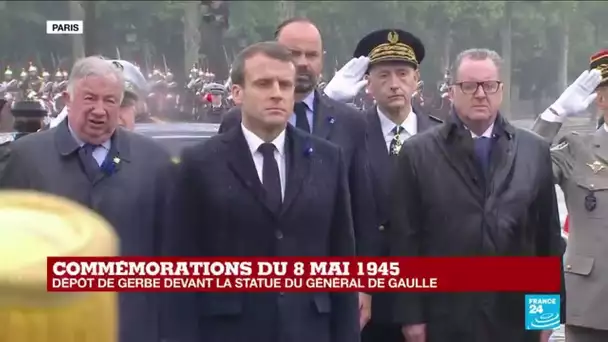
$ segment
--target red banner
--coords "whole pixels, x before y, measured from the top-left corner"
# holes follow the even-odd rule
[[[65,258],[49,257],[47,291],[62,292],[101,291],[136,292],[148,291],[157,292],[337,292],[345,291],[390,292],[497,292],[558,293],[561,286],[561,263],[559,257],[482,257],[460,258],[233,258],[140,258],[136,257],[114,258]]]

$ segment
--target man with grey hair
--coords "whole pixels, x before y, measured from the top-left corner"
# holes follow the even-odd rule
[[[145,100],[148,92],[146,79],[138,68],[130,62],[122,60],[108,60],[111,64],[123,73],[124,81],[124,95],[121,103],[118,117],[120,126],[133,131],[137,116],[146,112],[146,105]],[[67,117],[68,113],[67,105],[56,118],[51,121],[50,128],[56,127]]]
[[[404,143],[398,157],[392,194],[392,225],[389,234],[391,254],[399,257],[473,256],[562,256],[562,244],[549,147],[542,138],[528,131],[514,127],[499,112],[503,96],[503,83],[500,76],[501,58],[496,52],[484,49],[473,49],[462,52],[456,60],[449,93],[453,103],[452,111],[446,122],[432,130],[412,137]],[[512,293],[477,293],[447,294],[395,293],[394,321],[401,323],[406,342],[491,341],[495,342],[548,341],[551,331],[526,331],[524,325],[524,295]]]
[[[59,195],[80,203],[92,209],[109,221],[117,231],[121,241],[121,254],[127,256],[156,256],[162,220],[159,215],[165,192],[163,179],[165,168],[170,166],[170,157],[164,149],[152,140],[119,127],[119,113],[124,94],[124,78],[122,72],[107,61],[96,57],[87,57],[76,62],[70,75],[67,98],[68,116],[58,126],[46,131],[29,135],[11,144],[9,153],[5,157],[6,167],[0,178],[0,189],[29,189]],[[158,341],[157,327],[159,318],[158,303],[154,295],[139,293],[121,295],[120,306],[120,342],[140,342]]]

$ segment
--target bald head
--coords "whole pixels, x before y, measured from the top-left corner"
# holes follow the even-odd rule
[[[296,89],[295,90],[297,94],[305,95],[311,92],[316,86],[323,67],[323,51],[321,34],[318,29],[310,20],[303,18],[293,18],[282,23],[278,28],[276,32],[276,37],[277,41],[287,47],[292,53],[297,71]]]

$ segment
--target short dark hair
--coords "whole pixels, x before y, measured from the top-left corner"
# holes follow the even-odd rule
[[[277,40],[283,28],[293,23],[301,22],[302,23],[308,23],[316,27],[316,24],[309,19],[305,17],[294,17],[287,19],[280,23],[277,27],[274,34],[274,38]]]
[[[232,69],[230,77],[232,85],[238,85],[243,86],[245,82],[245,64],[247,60],[259,54],[262,54],[270,58],[285,62],[293,63],[293,58],[291,52],[284,46],[274,41],[268,41],[253,44],[242,50],[235,59],[232,65]]]

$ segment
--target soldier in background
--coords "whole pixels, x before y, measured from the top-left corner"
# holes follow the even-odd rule
[[[608,341],[608,256],[606,221],[608,210],[608,128],[602,123],[594,133],[583,134],[574,132],[563,137],[559,143],[552,150],[552,158],[554,182],[560,186],[564,193],[569,215],[569,231],[565,258],[566,310],[566,341],[571,342],[593,342]],[[583,111],[594,101],[605,119],[608,114],[608,50],[603,50],[591,57],[590,70],[583,72],[535,122],[534,130],[551,143],[567,118]]]
[[[67,341],[90,342],[117,342],[117,303],[116,294],[111,292],[71,293],[57,293],[47,292],[47,259],[49,255],[64,257],[83,257],[116,256],[118,252],[118,243],[116,235],[108,223],[93,212],[81,206],[61,198],[37,193],[26,193],[0,190],[0,222],[8,223],[0,225],[0,260],[10,262],[10,267],[0,267],[0,341],[21,342],[50,342]]]
[[[205,118],[211,122],[217,123],[221,122],[221,118],[223,113],[228,109],[227,96],[227,92],[224,85],[217,83],[209,83],[204,86],[202,91],[205,95],[205,100],[208,101],[204,105]]]

